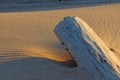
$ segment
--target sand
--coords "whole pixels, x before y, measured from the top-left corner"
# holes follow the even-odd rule
[[[110,4],[95,6],[71,8],[50,10],[41,11],[21,12],[14,12],[0,13],[0,80],[30,80],[94,80],[94,78],[89,72],[84,69],[73,68],[67,65],[63,65],[63,64],[71,59],[70,55],[63,49],[61,45],[53,31],[53,30],[60,20],[62,20],[64,16],[76,16],[80,17],[85,20],[105,43],[115,54],[120,60],[120,26],[120,6],[119,2],[114,4]]]

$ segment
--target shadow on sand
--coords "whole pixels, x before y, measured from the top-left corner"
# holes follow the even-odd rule
[[[75,8],[84,7],[97,6],[109,4],[118,3],[120,2],[119,0],[117,1],[106,1],[92,2],[67,2],[63,1],[65,2],[60,1],[52,2],[43,2],[39,1],[35,2],[15,2],[11,3],[13,2],[8,2],[6,3],[7,2],[0,3],[0,10],[1,14],[3,12],[27,12],[36,11],[40,11],[55,10],[64,9]]]
[[[50,80],[48,79],[43,79],[47,77],[49,77],[51,78],[51,76],[54,80],[54,76],[58,74],[60,71],[68,68],[75,67],[73,64],[73,60],[71,64],[71,61],[61,62],[59,62],[43,58],[39,58],[31,57],[30,58],[26,58],[15,60],[5,62],[1,62],[0,65],[0,80]]]

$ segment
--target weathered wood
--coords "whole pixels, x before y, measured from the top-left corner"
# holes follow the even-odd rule
[[[92,74],[95,76],[96,80],[120,80],[119,74],[120,72],[120,62],[119,60],[110,50],[104,43],[90,27],[90,26],[85,23],[81,18],[75,17],[65,17],[63,21],[62,21],[56,26],[55,30],[54,30],[57,36],[61,42],[63,44],[64,48],[68,50],[72,56],[76,61],[78,65],[78,68],[82,67],[86,69]]]

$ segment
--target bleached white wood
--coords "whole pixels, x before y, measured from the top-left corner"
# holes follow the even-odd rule
[[[72,56],[76,61],[78,65],[78,68],[82,68],[81,67],[86,69],[92,74],[95,76],[96,80],[120,80],[119,74],[120,72],[120,62],[118,58],[114,55],[104,43],[90,27],[87,23],[80,18],[78,17],[65,17],[63,21],[62,21],[56,26],[55,30],[54,30],[58,38],[61,42],[63,44],[64,48],[68,50]]]

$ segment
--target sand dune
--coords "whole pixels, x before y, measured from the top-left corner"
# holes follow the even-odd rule
[[[65,62],[71,59],[71,58],[68,54],[62,47],[60,43],[56,37],[53,31],[53,30],[59,21],[65,16],[77,16],[83,18],[95,31],[99,36],[105,43],[116,55],[120,60],[120,26],[120,22],[119,24],[120,18],[120,4],[118,3],[115,4],[96,6],[87,7],[73,8],[57,10],[35,11],[37,12],[24,12],[4,13],[0,13],[0,73],[0,80],[11,80],[15,79],[20,80],[27,80],[27,79],[31,80],[35,79],[36,80],[62,80],[60,79],[67,80],[94,80],[92,75],[88,74],[90,73],[83,69],[72,68],[69,68],[58,63]]]

